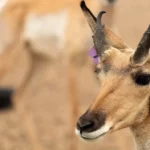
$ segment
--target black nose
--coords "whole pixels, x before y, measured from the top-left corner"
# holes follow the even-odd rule
[[[80,119],[82,118],[80,118],[77,123],[77,127],[79,131],[80,129],[80,132],[82,132],[90,129],[94,127],[94,122],[90,120]]]
[[[81,133],[84,132],[91,132],[96,130],[100,128],[105,122],[106,115],[105,114],[101,112],[102,113],[90,113],[86,112],[85,114],[80,117],[77,123],[77,128]]]

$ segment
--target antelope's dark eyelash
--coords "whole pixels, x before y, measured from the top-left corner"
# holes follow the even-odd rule
[[[98,74],[100,71],[99,67],[98,69],[97,67],[94,72]]]

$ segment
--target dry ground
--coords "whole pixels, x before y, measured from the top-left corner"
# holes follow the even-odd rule
[[[59,67],[57,63],[56,65],[50,65],[49,69],[54,71],[54,74],[58,74],[56,76],[52,76],[50,80],[41,80],[42,84],[44,84],[44,88],[40,88],[41,83],[32,90],[28,89],[26,92],[32,97],[31,99],[25,98],[29,105],[27,109],[31,110],[36,127],[40,140],[41,144],[45,147],[45,150],[68,150],[69,148],[69,115],[69,108],[67,90],[67,82],[66,73],[63,68],[63,65]],[[116,8],[115,26],[117,27],[117,31],[125,40],[130,45],[135,48],[143,33],[146,29],[150,23],[150,0],[118,0]],[[32,148],[21,125],[22,120],[18,117],[17,113],[13,110],[10,111],[0,112],[0,150],[31,150]],[[78,147],[79,150],[92,150],[90,149],[99,150],[134,150],[134,145],[132,137],[128,129],[124,129],[126,130],[119,131],[113,134],[107,136],[103,139],[88,143],[81,140],[79,140]],[[77,74],[78,78],[78,95],[80,106],[80,113],[84,112],[96,95],[98,91],[98,85],[91,70],[89,63],[88,63],[82,68],[78,68],[79,73]],[[38,72],[37,70],[37,78],[42,79],[42,72],[40,67]],[[42,97],[40,93],[46,93]],[[53,69],[57,67],[59,69]]]

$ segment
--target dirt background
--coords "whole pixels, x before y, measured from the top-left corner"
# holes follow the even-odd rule
[[[26,92],[30,95],[34,96],[34,99],[31,100],[26,97],[26,101],[28,102],[28,109],[32,112],[33,118],[40,141],[45,150],[69,150],[70,139],[69,128],[70,128],[69,123],[70,110],[69,106],[67,90],[68,84],[67,78],[67,73],[65,72],[63,67],[57,63],[50,66],[51,70],[53,70],[52,76],[48,83],[45,79],[45,81],[41,81],[32,92],[28,89]],[[122,37],[128,44],[135,48],[143,33],[146,29],[150,23],[150,0],[118,0],[116,7],[116,14],[114,24],[115,29]],[[32,146],[30,143],[22,126],[22,118],[20,118],[14,109],[7,111],[0,111],[0,150],[32,150]],[[123,130],[119,131],[105,137],[101,140],[97,140],[93,142],[86,142],[82,140],[78,139],[78,150],[92,150],[90,149],[99,150],[134,150],[134,142],[131,134],[128,128]],[[87,108],[96,95],[98,91],[98,85],[95,78],[93,73],[90,67],[91,60],[89,60],[87,64],[83,67],[78,69],[77,77],[78,96],[78,100],[80,108],[80,114],[82,114]],[[39,85],[44,84],[42,88]],[[37,72],[37,78],[39,76]],[[41,73],[41,70],[38,71]]]

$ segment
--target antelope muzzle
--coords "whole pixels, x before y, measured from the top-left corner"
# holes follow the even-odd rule
[[[107,129],[102,128],[105,126],[106,114],[103,112],[91,112],[87,111],[86,113],[81,116],[78,120],[76,128],[76,133],[84,139],[95,139],[107,132]]]

